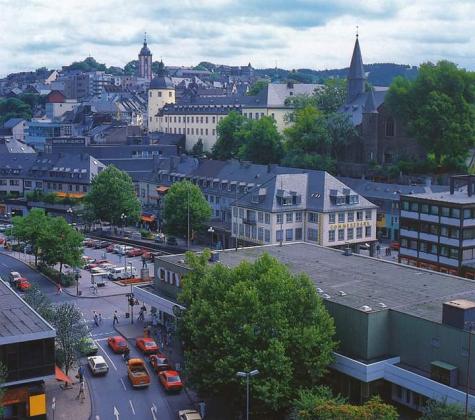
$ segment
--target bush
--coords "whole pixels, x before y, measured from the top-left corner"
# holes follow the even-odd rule
[[[148,230],[144,229],[140,229],[139,231],[141,235],[142,238],[147,239],[151,239],[153,238],[153,234]]]
[[[39,263],[38,268],[40,272],[54,281],[57,282],[59,278],[59,271],[49,266],[44,263]],[[68,287],[74,284],[75,282],[74,274],[66,273],[68,274],[62,273],[61,280],[60,282],[63,287]]]

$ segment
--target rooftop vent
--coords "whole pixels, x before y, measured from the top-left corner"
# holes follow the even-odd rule
[[[371,307],[367,305],[364,305],[359,309],[365,312],[371,312],[372,310],[372,308]]]
[[[330,295],[325,293],[321,295],[323,297],[321,298],[328,299],[330,298]]]
[[[339,291],[338,294],[340,296],[345,296],[348,294],[343,291]]]
[[[377,304],[379,305],[378,306],[381,308],[387,308],[387,305],[385,303],[381,302]]]

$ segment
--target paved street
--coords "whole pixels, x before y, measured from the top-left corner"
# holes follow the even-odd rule
[[[89,327],[93,338],[100,348],[98,354],[103,355],[110,367],[109,373],[103,377],[92,377],[88,369],[86,375],[92,401],[92,420],[114,419],[114,406],[119,413],[119,419],[154,419],[151,409],[155,405],[157,409],[157,419],[175,419],[178,410],[192,406],[187,394],[183,392],[176,394],[167,395],[159,384],[157,376],[150,371],[152,378],[152,384],[146,389],[135,390],[130,385],[122,357],[111,352],[107,346],[107,337],[119,334],[113,329],[112,321],[114,310],[118,311],[120,323],[131,322],[124,317],[127,310],[127,301],[124,295],[91,298],[78,298],[64,293],[57,295],[55,286],[46,278],[22,262],[2,252],[0,256],[0,276],[6,280],[10,271],[17,271],[26,277],[33,284],[37,285],[53,303],[72,302],[78,305]],[[103,320],[101,325],[95,326],[93,320],[93,311],[101,313]],[[134,342],[128,342],[131,349],[131,357],[141,356],[136,350]],[[136,322],[137,336],[141,336],[143,332],[143,326],[141,322]],[[85,249],[88,255],[95,256],[102,251],[98,250]],[[108,259],[115,263],[119,256],[108,254]],[[140,258],[133,258],[134,265],[141,264]],[[127,293],[129,289],[125,287],[123,293]],[[25,254],[20,254],[23,259]],[[82,363],[87,363],[83,358]]]

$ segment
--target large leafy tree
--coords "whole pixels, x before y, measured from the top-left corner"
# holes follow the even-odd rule
[[[41,291],[38,286],[32,285],[26,292],[24,296],[24,300],[44,318],[49,321],[52,319],[54,313],[54,309],[48,297],[44,295]]]
[[[347,97],[347,84],[346,79],[335,78],[333,79],[327,79],[322,87],[316,89],[314,93],[315,103],[318,109],[325,114],[335,113],[345,102]]]
[[[269,83],[267,80],[257,80],[257,81],[253,83],[250,87],[248,93],[247,91],[247,95],[254,96],[252,95],[257,95],[262,89],[266,88]]]
[[[54,307],[52,317],[50,321],[56,331],[56,341],[57,355],[63,365],[66,375],[76,362],[81,348],[81,341],[87,334],[87,327],[83,322],[80,310],[73,304],[68,303],[64,303]]]
[[[46,234],[50,220],[50,219],[45,213],[43,209],[33,208],[26,217],[15,217],[11,220],[13,225],[12,232],[13,236],[21,240],[28,242],[32,247],[33,252],[35,256],[35,265],[37,265],[39,250],[40,250],[39,243],[41,238]]]
[[[0,99],[0,124],[2,124],[6,121],[12,118],[17,118],[30,119],[32,116],[32,110],[29,104],[22,101],[22,100],[15,98],[10,98],[6,99]]]
[[[114,166],[110,165],[93,179],[90,191],[85,198],[86,204],[95,216],[96,220],[107,221],[114,225],[119,225],[122,221],[121,217],[123,213],[127,218],[127,222],[131,222],[138,221],[141,213],[141,205],[136,195],[133,182],[130,176],[125,172],[121,171]]]
[[[452,404],[442,401],[428,400],[427,404],[423,409],[423,414],[421,418],[423,420],[437,420],[441,419],[452,420],[462,420],[466,419],[475,420],[475,414],[472,412],[468,412],[468,417],[466,417],[464,409],[461,405],[457,404]]]
[[[68,224],[64,218],[60,217],[54,217],[49,219],[47,228],[40,238],[38,244],[42,252],[42,260],[49,265],[60,264],[59,275],[61,275],[64,264],[77,268],[80,264],[83,250],[82,243],[84,238],[82,234]]]
[[[233,111],[217,123],[217,140],[212,149],[212,154],[215,159],[226,160],[238,157],[239,149],[244,141],[242,130],[247,121],[245,117],[239,113]]]
[[[242,130],[243,138],[243,143],[239,149],[238,155],[241,159],[248,160],[258,164],[279,163],[283,155],[283,146],[282,137],[278,131],[275,121],[270,117],[265,116],[257,120],[249,120]]]
[[[188,218],[190,226],[190,236],[193,231],[200,230],[212,215],[212,211],[208,203],[205,199],[202,192],[199,187],[188,181],[183,181],[172,184],[164,199],[164,207],[163,214],[165,221],[165,228],[166,232],[175,235],[186,236],[188,232]]]
[[[415,80],[410,80],[400,77],[395,78],[386,97],[385,101],[393,112],[408,124],[409,133],[416,138],[429,154],[433,154],[436,164],[443,164],[447,161],[463,159],[474,143],[475,133],[475,73],[460,69],[453,63],[446,61],[441,61],[436,64],[428,63],[421,65],[418,75]]]
[[[183,288],[178,300],[187,308],[179,319],[180,336],[184,341],[186,374],[193,387],[204,395],[218,395],[226,398],[229,403],[243,403],[243,384],[235,372],[258,369],[260,373],[251,380],[254,411],[272,413],[288,408],[300,387],[315,386],[332,360],[335,343],[333,339],[335,331],[333,321],[327,312],[313,285],[306,275],[292,275],[286,266],[267,254],[252,262],[243,262],[233,269],[221,264],[208,265],[209,254],[206,250],[202,255],[187,254],[187,264],[193,269],[183,280]]]

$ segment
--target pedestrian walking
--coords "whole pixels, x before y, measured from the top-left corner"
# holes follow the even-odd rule
[[[99,324],[102,324],[102,314],[100,313],[99,312],[98,317]]]
[[[79,392],[76,398],[77,399],[81,399],[81,403],[83,403],[85,398],[85,385],[84,378],[81,382],[80,380]]]
[[[98,316],[96,312],[97,311],[93,311],[93,316],[95,325],[98,327],[99,325]]]
[[[130,349],[128,348],[127,347],[123,354],[123,358],[126,364],[129,361],[130,357]]]
[[[56,287],[57,286],[56,294],[59,295],[62,293],[62,288],[60,283],[57,283]]]
[[[138,320],[143,321],[144,321],[144,313],[143,306],[140,310],[138,318]]]
[[[202,419],[204,419],[206,414],[206,403],[203,401],[202,400],[199,404],[199,411]]]
[[[82,365],[80,365],[78,369],[77,378],[78,376],[79,382],[83,382],[84,378],[84,369]]]
[[[114,311],[113,322],[113,327],[117,322],[117,324],[119,323],[117,314],[117,310]]]

